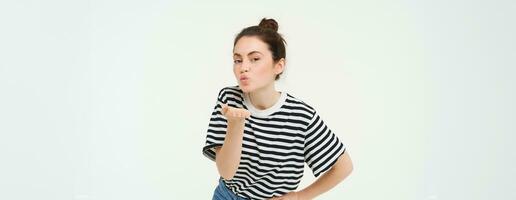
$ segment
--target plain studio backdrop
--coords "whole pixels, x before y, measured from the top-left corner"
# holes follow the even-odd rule
[[[0,7],[0,199],[97,200],[129,200],[210,199],[216,186],[218,175],[215,164],[202,155],[209,118],[220,88],[238,84],[232,74],[232,45],[234,37],[242,28],[257,24],[262,17],[275,18],[287,42],[287,69],[277,86],[315,107],[332,130],[346,145],[354,164],[354,171],[348,178],[317,199],[458,200],[516,199],[516,155],[516,88],[515,1],[337,1],[333,2],[297,1],[208,1],[204,2],[182,1],[34,1],[2,0]],[[309,168],[305,166],[305,175],[298,189],[303,188],[315,180]]]

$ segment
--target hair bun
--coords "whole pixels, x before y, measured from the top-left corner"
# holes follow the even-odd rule
[[[276,33],[278,30],[278,23],[273,19],[269,19],[263,18],[260,22],[258,26],[265,29],[271,29],[275,31]]]

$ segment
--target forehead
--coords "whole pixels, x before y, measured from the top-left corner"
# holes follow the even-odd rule
[[[243,56],[247,55],[252,52],[257,51],[265,55],[268,51],[268,45],[259,39],[258,37],[254,36],[248,37],[250,36],[244,36],[239,39],[235,45],[233,51],[234,55],[238,54]]]

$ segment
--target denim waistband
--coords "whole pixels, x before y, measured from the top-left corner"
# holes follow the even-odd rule
[[[219,178],[219,184],[216,189],[214,193],[213,200],[248,200],[248,199],[241,197],[233,193],[225,184],[222,178]]]

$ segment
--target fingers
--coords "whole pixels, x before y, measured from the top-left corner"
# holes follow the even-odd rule
[[[248,118],[249,118],[251,114],[250,111],[246,110],[244,110],[244,112],[243,117]]]
[[[234,118],[249,118],[251,115],[250,111],[247,110],[242,108],[238,108],[232,107],[226,104],[220,103],[221,107],[221,112],[225,117]]]
[[[246,118],[250,117],[250,113],[249,111],[245,109],[238,108],[233,111],[235,111],[234,114],[235,112],[235,117],[242,118]]]

